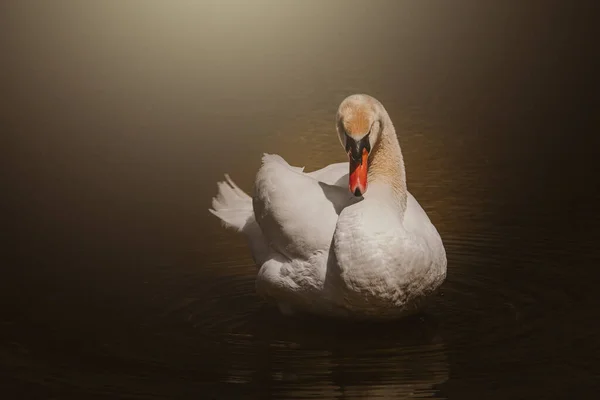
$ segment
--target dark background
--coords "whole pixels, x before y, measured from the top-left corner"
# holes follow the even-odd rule
[[[7,398],[172,398],[187,395],[203,398],[410,398],[589,398],[600,381],[598,230],[600,190],[597,174],[599,141],[596,76],[595,3],[571,2],[237,1],[155,1],[7,1],[0,4],[0,157],[5,225],[0,280],[0,387]],[[263,152],[278,153],[291,163],[312,170],[345,158],[335,134],[334,115],[341,100],[351,93],[367,93],[381,100],[394,121],[405,157],[409,189],[425,209],[444,240],[448,258],[448,278],[433,305],[419,318],[383,325],[351,325],[324,320],[282,318],[254,294],[255,268],[243,238],[223,228],[207,209],[225,172],[249,192]]]

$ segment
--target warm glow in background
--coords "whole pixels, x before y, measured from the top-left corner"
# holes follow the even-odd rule
[[[167,399],[186,389],[209,395],[267,387],[276,398],[315,394],[432,395],[440,383],[451,398],[495,398],[539,398],[569,392],[562,398],[582,398],[572,393],[592,378],[592,354],[597,354],[598,264],[597,238],[599,191],[597,175],[598,111],[591,103],[597,43],[589,29],[593,8],[581,2],[433,1],[313,1],[6,0],[0,4],[0,152],[1,202],[6,204],[7,265],[0,277],[0,365],[34,390],[28,398],[46,398],[48,386],[65,384],[85,398],[94,391],[163,394]],[[448,277],[443,297],[432,310],[434,325],[354,331],[296,325],[256,311],[263,305],[254,294],[255,269],[243,238],[223,229],[207,209],[225,172],[249,192],[263,152],[277,153],[293,164],[312,170],[346,158],[334,130],[334,114],[343,97],[356,92],[370,93],[384,104],[395,124],[405,158],[409,188],[439,230],[448,252]]]

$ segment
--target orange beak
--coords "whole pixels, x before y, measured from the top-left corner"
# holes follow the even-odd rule
[[[346,135],[346,150],[349,157],[350,172],[349,175],[349,191],[359,198],[361,196],[366,192],[367,188],[368,164],[368,157],[371,149],[369,139],[369,133],[357,141],[348,135]]]
[[[363,195],[367,189],[368,158],[368,152],[366,148],[362,148],[362,154],[359,160],[355,160],[351,155],[349,158],[350,169],[349,180],[349,189],[351,193],[358,197]]]

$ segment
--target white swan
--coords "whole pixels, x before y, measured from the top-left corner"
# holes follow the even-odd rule
[[[337,163],[310,173],[304,173],[303,168],[293,167],[278,155],[264,155],[256,179],[253,199],[245,193],[226,175],[226,182],[218,182],[218,195],[213,199],[211,212],[222,220],[226,226],[242,231],[248,239],[254,260],[259,267],[256,284],[257,292],[265,298],[276,302],[284,314],[303,311],[330,316],[367,319],[390,319],[417,313],[445,279],[447,262],[445,250],[439,234],[418,202],[407,190],[403,157],[391,119],[381,103],[369,95],[351,95],[341,103],[336,118],[338,136],[349,157],[349,163]]]

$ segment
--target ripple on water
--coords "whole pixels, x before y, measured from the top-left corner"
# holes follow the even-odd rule
[[[513,231],[506,229],[477,234],[465,234],[458,237],[447,236],[445,241],[449,264],[448,277],[431,311],[440,316],[443,336],[454,354],[479,354],[487,360],[493,360],[495,365],[512,365],[518,361],[522,368],[536,368],[547,367],[549,348],[553,349],[555,354],[571,344],[565,341],[563,321],[571,314],[576,302],[573,293],[564,289],[565,282],[569,280],[569,273],[564,264],[565,249],[558,246],[548,248],[548,239],[535,237],[520,237]]]
[[[262,385],[278,398],[305,398],[317,396],[376,397],[438,397],[450,373],[449,358],[470,352],[479,352],[497,363],[511,362],[520,355],[526,357],[539,350],[541,355],[546,345],[563,346],[548,328],[552,318],[563,316],[574,299],[558,283],[564,273],[558,247],[555,256],[539,253],[549,245],[542,239],[537,243],[502,230],[479,233],[473,231],[460,235],[445,235],[444,240],[448,257],[448,277],[432,304],[422,315],[393,323],[349,323],[306,316],[287,319],[259,300],[255,293],[255,266],[244,259],[212,264],[198,273],[194,286],[200,288],[194,297],[178,297],[161,320],[164,326],[178,326],[166,334],[193,348],[201,342],[210,344],[201,350],[204,357],[216,360],[219,381],[226,384]]]
[[[428,397],[437,391],[436,387],[449,377],[444,343],[437,331],[438,322],[434,316],[422,316],[399,322],[371,324],[335,321],[309,316],[287,318],[280,315],[277,310],[263,303],[255,294],[255,269],[254,265],[232,262],[206,268],[198,278],[198,287],[203,288],[193,297],[182,297],[173,302],[171,307],[162,314],[161,325],[155,327],[165,339],[173,341],[203,354],[218,371],[219,381],[228,385],[259,385],[277,398],[307,398],[317,396],[341,396],[347,398],[405,396]],[[206,278],[209,282],[200,285]]]

